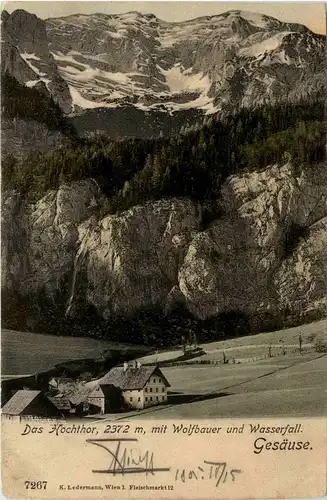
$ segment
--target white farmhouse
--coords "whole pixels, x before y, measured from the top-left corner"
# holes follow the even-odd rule
[[[124,400],[132,407],[138,409],[142,409],[154,405],[165,403],[167,400],[167,388],[171,386],[161,371],[158,366],[142,366],[140,363],[134,362],[131,366],[126,363],[121,367],[114,367],[103,377],[97,380],[98,386],[109,385],[113,385],[121,389]]]

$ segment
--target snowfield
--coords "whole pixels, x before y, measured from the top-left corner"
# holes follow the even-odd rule
[[[216,113],[232,102],[242,106],[261,104],[267,97],[272,100],[279,98],[281,89],[285,95],[294,89],[294,81],[300,81],[304,67],[308,76],[318,67],[322,67],[325,56],[325,39],[300,25],[286,23],[274,18],[254,12],[239,10],[232,10],[222,14],[173,23],[160,20],[154,15],[135,12],[113,15],[100,14],[76,15],[45,20],[45,27],[49,52],[31,48],[21,51],[21,56],[33,74],[28,73],[28,85],[32,86],[43,80],[50,90],[55,70],[67,83],[72,101],[68,103],[72,112],[103,107],[118,107],[133,96],[134,106],[145,111],[155,110],[158,106],[170,113],[187,109],[198,109],[204,114]]]

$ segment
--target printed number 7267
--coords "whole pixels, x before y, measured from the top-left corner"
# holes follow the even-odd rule
[[[25,481],[24,484],[26,489],[30,489],[45,490],[47,487],[47,481]]]

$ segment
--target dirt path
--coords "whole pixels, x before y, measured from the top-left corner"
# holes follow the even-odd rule
[[[217,349],[213,349],[206,351],[207,355],[215,352],[225,352],[233,350],[243,350],[257,348],[290,348],[294,348],[299,347],[299,344],[289,344],[280,343],[276,344],[258,344],[248,345],[238,346],[236,345],[232,347],[221,348]],[[302,344],[302,348],[312,347],[312,344],[308,343],[304,344]]]

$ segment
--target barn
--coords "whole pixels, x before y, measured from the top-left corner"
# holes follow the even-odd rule
[[[98,413],[102,414],[109,413],[114,413],[123,409],[124,404],[124,400],[122,396],[122,391],[118,388],[111,384],[98,384],[89,395],[86,402],[89,406],[88,409],[89,413]]]
[[[55,418],[63,418],[63,412],[58,409],[40,390],[18,390],[4,406],[2,409],[2,414],[8,418],[23,417]]]
[[[57,394],[59,395],[51,396],[49,395],[47,396],[50,401],[62,414],[69,417],[72,411],[72,406],[70,402],[66,397],[61,394]]]

